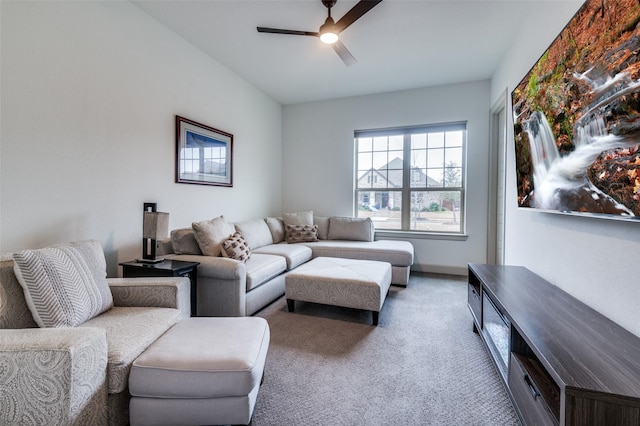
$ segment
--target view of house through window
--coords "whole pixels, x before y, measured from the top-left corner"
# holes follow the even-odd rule
[[[392,129],[355,131],[356,157],[356,180],[355,197],[357,217],[371,217],[376,229],[431,232],[436,233],[464,233],[464,191],[466,123],[452,123],[444,125],[422,126]]]

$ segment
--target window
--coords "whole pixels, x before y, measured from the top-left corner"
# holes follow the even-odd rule
[[[184,148],[180,151],[181,170],[185,173],[196,175],[199,174],[205,174],[224,175],[226,172],[226,147],[222,146],[216,146],[212,147]]]
[[[355,131],[356,157],[355,198],[357,217],[371,217],[376,229],[442,233],[464,233],[464,196],[466,123],[452,123],[443,125],[420,126],[403,128],[360,131]]]

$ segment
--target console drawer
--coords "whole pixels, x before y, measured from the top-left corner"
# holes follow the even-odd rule
[[[474,319],[478,326],[481,326],[481,321],[482,315],[481,306],[482,302],[480,292],[480,288],[469,284],[468,287],[468,306],[470,310],[474,317]]]
[[[547,403],[542,396],[538,387],[527,370],[517,357],[519,356],[511,352],[510,359],[510,366],[508,374],[508,386],[517,405],[525,424],[530,425],[558,425],[557,419],[553,416]]]

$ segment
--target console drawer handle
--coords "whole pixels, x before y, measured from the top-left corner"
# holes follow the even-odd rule
[[[528,374],[524,374],[524,379],[535,401],[535,399],[540,395],[535,386],[531,380]]]

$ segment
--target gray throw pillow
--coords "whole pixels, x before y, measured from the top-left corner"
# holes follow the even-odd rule
[[[333,240],[373,241],[375,230],[372,220],[368,218],[336,217],[331,217],[329,220],[329,230],[328,239]]]
[[[26,301],[36,323],[41,327],[75,327],[113,307],[113,299],[106,280],[106,263],[100,242],[92,240],[72,243],[34,250],[23,250],[13,254],[14,272],[24,292]]]
[[[323,240],[324,240],[328,239],[329,225],[329,218],[327,217],[314,216],[313,219],[315,225],[317,225],[318,229],[318,239]]]
[[[177,254],[194,255],[201,255],[203,254],[197,242],[193,228],[182,228],[180,229],[172,230],[170,235],[172,245],[173,253]]]

